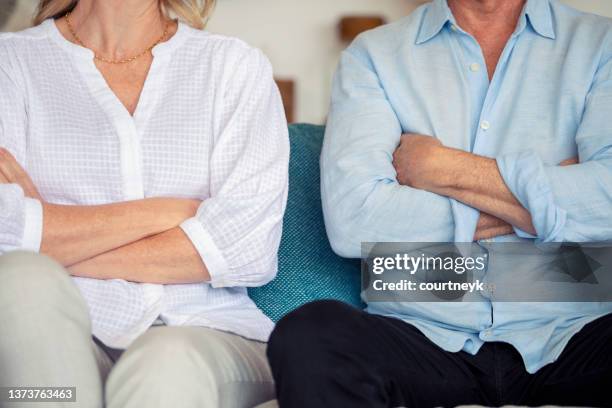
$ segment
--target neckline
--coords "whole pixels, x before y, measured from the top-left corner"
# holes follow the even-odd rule
[[[120,136],[125,132],[132,134],[134,138],[138,138],[139,132],[146,124],[160,96],[160,86],[168,64],[171,60],[172,51],[181,45],[189,36],[191,28],[179,20],[177,29],[173,36],[167,40],[157,45],[152,49],[153,59],[143,85],[135,111],[131,115],[110,87],[95,63],[93,51],[70,41],[63,36],[53,19],[47,19],[42,23],[53,41],[60,47],[72,56],[76,68],[81,74],[93,97],[115,125]]]
[[[55,42],[65,50],[78,57],[93,60],[95,55],[93,51],[90,49],[74,43],[65,38],[57,26],[54,19],[51,18],[46,20],[41,24],[46,27],[46,28]],[[179,20],[177,24],[177,30],[169,39],[156,45],[152,50],[153,57],[159,57],[170,53],[180,45],[184,41],[187,36],[188,27]]]

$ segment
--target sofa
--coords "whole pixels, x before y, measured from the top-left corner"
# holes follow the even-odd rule
[[[321,299],[335,299],[360,307],[365,307],[360,297],[361,279],[361,272],[360,260],[346,259],[337,256],[332,250],[326,234],[321,205],[319,160],[325,128],[321,126],[305,124],[289,125],[291,154],[289,168],[289,190],[287,208],[284,218],[283,233],[279,250],[279,265],[277,278],[263,287],[249,289],[249,294],[256,304],[275,322],[294,309],[306,303]],[[270,401],[255,408],[278,408],[277,401]],[[475,406],[467,406],[463,408],[479,408]]]
[[[289,125],[291,155],[289,167],[289,192],[278,259],[279,261],[277,278],[264,287],[250,289],[249,294],[256,304],[275,322],[294,309],[306,303],[320,299],[336,299],[359,307],[363,306],[360,297],[360,261],[344,259],[336,255],[332,250],[326,234],[321,206],[319,160],[325,127],[321,126],[303,124]]]

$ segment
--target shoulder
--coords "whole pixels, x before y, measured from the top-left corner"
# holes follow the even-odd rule
[[[7,70],[7,67],[14,64],[18,60],[30,53],[42,44],[49,36],[49,24],[53,24],[51,20],[47,20],[40,25],[17,32],[12,32],[0,33],[0,68]]]
[[[49,24],[53,24],[51,20],[47,20],[39,25],[17,32],[10,32],[0,33],[0,47],[5,48],[16,46],[22,46],[30,44],[34,44],[49,37]]]
[[[558,0],[550,0],[550,5],[557,35],[563,37],[569,37],[575,40],[583,40],[586,44],[595,42],[610,36],[612,32],[612,19],[599,15],[578,10],[572,7],[562,3]]]
[[[595,24],[599,28],[612,26],[612,19],[604,16],[583,11],[577,9],[565,4],[558,0],[549,0],[549,3],[557,24],[566,24],[568,23],[575,26],[579,26],[589,24]]]
[[[188,37],[185,46],[190,53],[210,61],[215,64],[221,64],[226,67],[240,64],[247,65],[251,67],[258,67],[265,68],[270,66],[269,60],[259,49],[248,44],[244,41],[234,37],[213,33],[203,30],[194,29],[189,27],[185,27]]]
[[[585,12],[575,9],[556,0],[550,0],[551,9],[555,26],[555,33],[557,38],[561,44],[567,47],[576,46],[580,49],[584,59],[599,61],[599,65],[608,62],[612,57],[612,19],[603,16]]]

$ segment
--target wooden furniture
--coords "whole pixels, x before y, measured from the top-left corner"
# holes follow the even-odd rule
[[[295,115],[295,81],[288,79],[282,79],[276,78],[275,80],[280,91],[284,107],[287,120],[288,123],[293,123]]]
[[[345,16],[340,20],[338,25],[339,35],[342,41],[347,42],[352,42],[357,35],[363,32],[377,27],[386,24],[386,20],[380,16]]]

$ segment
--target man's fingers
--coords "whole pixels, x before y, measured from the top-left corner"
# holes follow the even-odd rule
[[[570,158],[563,161],[558,165],[562,166],[568,166],[572,165],[579,164],[579,160],[578,157],[572,157],[574,158]]]
[[[487,228],[505,226],[510,225],[505,221],[497,217],[487,213],[481,212],[480,217],[478,221],[478,228]]]
[[[487,213],[481,212],[476,231],[474,237],[474,241],[494,238],[498,236],[508,235],[514,233],[514,228],[507,222],[497,217]]]
[[[395,150],[392,155],[392,163],[395,167],[396,166],[398,158],[398,149]]]

